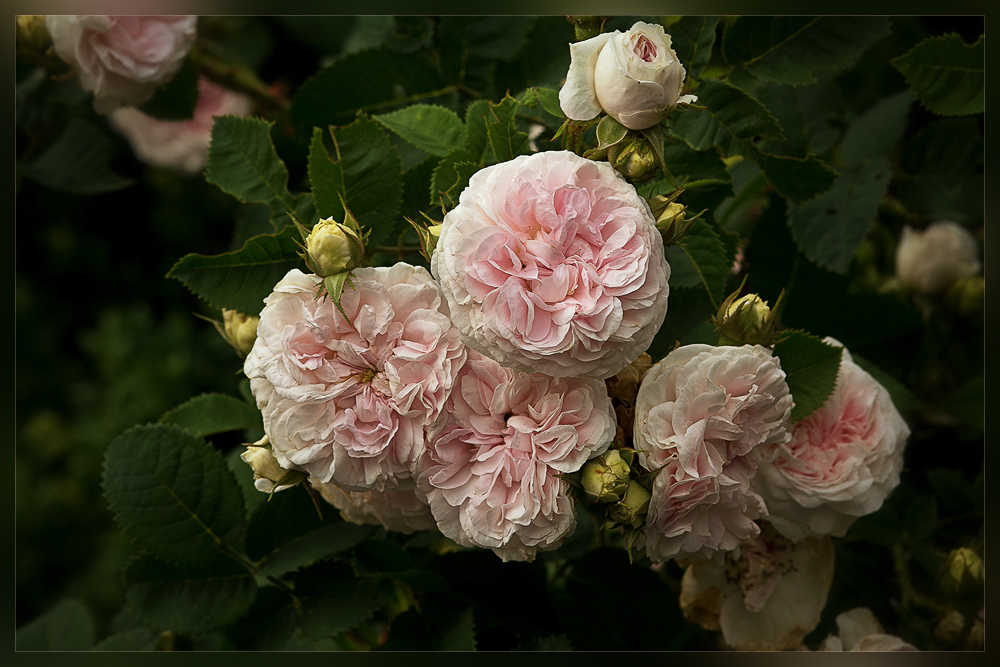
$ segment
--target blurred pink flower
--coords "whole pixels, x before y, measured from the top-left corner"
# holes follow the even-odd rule
[[[420,500],[416,495],[414,482],[412,478],[400,480],[396,488],[383,491],[346,491],[335,484],[319,482],[310,478],[310,483],[326,501],[338,509],[345,521],[357,524],[369,524],[380,525],[388,530],[408,534],[423,530],[436,530],[436,523],[428,505]]]
[[[452,326],[438,286],[424,268],[399,263],[392,267],[356,268],[353,289],[346,288],[340,301],[351,322],[344,318],[329,298],[316,300],[319,277],[292,270],[275,287],[260,315],[257,340],[244,365],[275,456],[282,467],[304,471],[321,482],[333,482],[350,491],[393,489],[399,479],[410,477],[412,465],[424,449],[425,430],[437,417],[465,359],[465,347]]]
[[[434,275],[440,280],[455,322],[469,346],[507,366],[557,376],[604,378],[613,376],[648,348],[666,313],[669,271],[661,238],[647,203],[608,163],[587,160],[567,151],[546,151],[488,167],[477,172],[461,195],[459,205],[445,216],[431,264]]]
[[[157,87],[169,81],[177,73],[196,38],[197,16],[107,16],[99,15],[81,16],[54,15],[46,17],[46,26],[52,37],[56,53],[76,69],[82,89],[94,92],[94,108],[104,115],[121,104],[141,105],[152,97]]]
[[[214,116],[231,115],[244,116],[250,113],[251,101],[248,96],[220,87],[203,76],[199,82],[199,96],[193,119],[185,121],[163,121],[147,115],[133,107],[121,107],[110,112],[108,119],[110,124],[128,139],[138,159],[153,166],[163,167],[189,174],[198,173],[206,163]]]
[[[488,358],[470,351],[441,419],[431,433],[428,446],[418,465],[417,489],[427,500],[442,533],[461,545],[490,548],[505,560],[532,560],[537,552],[557,548],[575,526],[574,502],[567,493],[569,484],[556,475],[577,472],[588,459],[604,452],[614,438],[616,423],[603,381],[553,377],[507,369]]]
[[[645,532],[647,554],[654,561],[697,555],[710,557],[716,552],[736,549],[741,541],[757,535],[760,528],[753,522],[765,512],[764,502],[750,489],[757,462],[750,454],[757,447],[768,442],[784,442],[789,436],[784,428],[793,404],[779,361],[765,347],[745,345],[741,347],[692,345],[677,348],[647,372],[637,395],[634,443],[643,467],[656,473]]]

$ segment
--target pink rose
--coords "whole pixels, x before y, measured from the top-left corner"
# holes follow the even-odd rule
[[[133,107],[121,107],[110,112],[108,122],[128,139],[137,157],[147,164],[176,170],[183,173],[194,174],[203,168],[207,159],[214,116],[231,115],[244,116],[250,113],[251,101],[248,96],[220,87],[203,76],[199,82],[199,96],[193,119],[185,121],[163,121],[147,115]]]
[[[350,320],[345,319],[330,299],[316,300],[319,277],[292,270],[275,287],[261,313],[256,342],[244,365],[275,456],[283,468],[301,470],[323,483],[333,481],[347,490],[385,490],[411,475],[411,466],[424,450],[425,428],[436,419],[465,359],[465,348],[450,321],[438,287],[425,269],[400,263],[392,267],[356,268],[353,289],[345,289],[341,303]]]
[[[793,404],[779,361],[765,347],[745,345],[741,347],[690,345],[678,348],[648,371],[636,397],[634,443],[644,469],[660,472],[655,476],[645,534],[647,553],[653,561],[697,555],[710,557],[717,551],[729,551],[760,532],[754,521],[766,512],[762,499],[750,489],[757,463],[750,453],[758,446],[773,442],[783,442],[789,438],[784,426]]]
[[[179,70],[196,37],[197,16],[48,16],[45,21],[57,54],[76,69],[81,87],[94,93],[94,107],[101,114],[107,113],[121,104],[141,105],[152,97],[157,87],[169,81]]]
[[[616,423],[604,382],[575,378],[557,378],[507,369],[488,358],[470,351],[441,419],[431,432],[428,446],[416,470],[418,493],[426,498],[442,533],[461,545],[489,548],[505,560],[533,560],[537,551],[557,548],[575,526],[574,502],[568,494],[568,483],[556,475],[577,472],[587,460],[606,451],[615,433]]]
[[[823,407],[795,424],[789,442],[770,444],[756,452],[760,465],[754,487],[765,500],[769,513],[766,519],[790,539],[797,540],[809,535],[843,536],[856,518],[877,511],[899,482],[904,447],[910,431],[894,405],[886,389],[855,363],[845,347],[835,389]],[[838,341],[827,338],[826,342],[840,346]]]
[[[441,283],[455,321],[467,345],[509,367],[556,376],[603,378],[613,376],[647,349],[663,321],[667,306],[669,268],[654,218],[644,199],[609,164],[590,161],[565,151],[550,151],[521,157],[477,171],[461,195],[459,205],[445,216],[431,263],[432,271]]]
[[[381,491],[346,491],[335,484],[319,482],[310,478],[310,483],[322,496],[328,502],[338,509],[345,521],[357,524],[370,524],[379,525],[388,530],[409,534],[420,530],[436,530],[436,524],[428,505],[417,498],[413,479],[401,479],[397,488]]]

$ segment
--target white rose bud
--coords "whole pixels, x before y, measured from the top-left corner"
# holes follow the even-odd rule
[[[571,62],[565,83],[559,94],[560,106],[569,118],[580,121],[594,119],[603,110],[627,128],[640,131],[659,123],[667,109],[676,105],[694,102],[697,98],[692,95],[680,96],[686,73],[671,46],[671,39],[660,25],[638,22],[625,32],[606,33],[570,45]]]
[[[222,309],[225,337],[241,354],[245,355],[249,353],[253,346],[257,335],[257,327],[259,323],[259,317],[238,312],[234,310]]]
[[[917,231],[905,226],[896,254],[896,274],[903,285],[916,291],[927,294],[939,293],[958,280],[976,275],[981,267],[974,238],[965,228],[955,222],[936,222],[923,231]]]
[[[252,468],[254,475],[254,485],[257,490],[264,493],[272,493],[284,490],[297,484],[305,478],[305,474],[284,469],[280,466],[271,449],[267,437],[249,446],[241,455],[241,459]]]
[[[322,277],[330,276],[359,267],[364,254],[364,245],[357,233],[349,227],[328,218],[316,223],[306,240],[306,261],[312,272]]]

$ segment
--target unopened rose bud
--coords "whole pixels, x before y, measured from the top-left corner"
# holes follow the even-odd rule
[[[306,239],[306,262],[312,272],[322,277],[330,276],[350,270],[359,266],[364,256],[364,244],[358,233],[349,227],[335,221],[330,217],[316,223]]]
[[[724,301],[714,319],[717,331],[727,343],[740,345],[749,344],[771,345],[774,341],[774,332],[776,324],[776,308],[772,309],[757,294],[750,294],[735,299],[736,292]]]
[[[700,214],[690,217],[686,215],[687,207],[675,201],[682,194],[684,190],[677,190],[667,196],[661,195],[648,200],[652,212],[656,220],[656,227],[661,233],[665,247],[677,245],[683,236]]]
[[[659,164],[655,153],[650,143],[637,133],[629,140],[623,141],[611,146],[608,155],[608,159],[611,165],[629,180],[641,182],[652,177]]]
[[[18,48],[24,52],[40,55],[44,54],[52,45],[52,38],[46,26],[44,15],[18,15],[16,19],[16,37]]]
[[[610,514],[615,521],[637,528],[643,525],[649,506],[651,495],[643,486],[634,480],[630,480],[624,498],[618,503],[611,507]]]
[[[259,323],[259,317],[238,312],[234,310],[223,309],[224,334],[228,342],[243,355],[248,354],[256,341],[257,327]]]
[[[948,596],[963,596],[982,590],[984,579],[984,569],[982,561],[975,551],[964,547],[953,550],[949,556],[940,579],[941,588]]]
[[[257,490],[264,493],[274,493],[294,486],[306,478],[306,474],[296,471],[290,471],[281,467],[270,448],[269,441],[266,437],[251,445],[247,445],[247,449],[241,455],[241,459],[250,466],[254,474],[254,485]]]
[[[437,224],[429,226],[416,222],[408,218],[405,218],[417,233],[420,241],[421,253],[429,263],[441,234],[442,224]]]
[[[624,496],[628,488],[630,467],[622,458],[618,450],[610,450],[603,455],[589,461],[583,466],[581,481],[584,490],[591,501],[601,503],[619,502]]]
[[[958,280],[976,275],[981,267],[978,257],[978,250],[973,236],[962,226],[953,222],[938,222],[930,225],[922,232],[905,226],[896,253],[896,275],[905,287],[926,294],[940,293]]]
[[[770,309],[765,301],[755,294],[748,294],[734,301],[727,310],[726,316],[731,318],[740,316],[747,326],[755,328],[761,326],[770,314]]]

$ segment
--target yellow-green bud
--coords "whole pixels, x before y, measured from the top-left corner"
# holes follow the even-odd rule
[[[971,315],[984,307],[985,290],[985,276],[977,275],[956,281],[947,292],[947,297],[962,315]]]
[[[774,310],[756,294],[750,294],[737,298],[738,290],[724,300],[713,320],[716,328],[720,335],[720,344],[742,345],[749,344],[772,345],[774,341],[777,322],[777,312],[784,295],[780,296]]]
[[[984,582],[984,567],[982,561],[976,552],[971,549],[963,547],[953,550],[949,556],[940,579],[941,588],[948,596],[963,596],[982,590]]]
[[[255,343],[259,321],[259,317],[238,312],[234,310],[223,309],[224,333],[227,340],[243,355],[248,354]]]
[[[18,15],[16,19],[16,37],[18,46],[21,50],[39,55],[44,54],[47,49],[52,46],[52,40],[45,23],[45,15]]]
[[[241,454],[241,459],[250,466],[254,474],[254,485],[257,490],[266,493],[272,493],[293,487],[307,477],[305,474],[297,471],[290,471],[282,468],[272,452],[267,436],[253,444],[246,444],[247,449]]]
[[[651,494],[640,484],[634,480],[630,480],[624,498],[618,503],[611,507],[610,515],[617,522],[638,528],[643,525],[648,510]]]
[[[359,266],[364,256],[364,245],[358,234],[349,227],[335,221],[330,217],[316,223],[306,240],[306,262],[312,272],[322,277],[330,276],[350,270]]]
[[[610,147],[608,157],[609,163],[629,180],[639,182],[646,180],[652,177],[659,164],[655,153],[651,145],[641,135],[637,135],[628,140],[620,142]]]
[[[732,302],[727,310],[726,317],[731,318],[737,317],[741,319],[741,323],[748,327],[759,328],[765,321],[770,314],[770,309],[765,301],[755,294],[748,294]]]
[[[583,466],[581,481],[584,491],[592,502],[604,503],[617,502],[623,498],[628,488],[630,467],[622,458],[618,450],[610,450],[603,455],[589,461]]]

